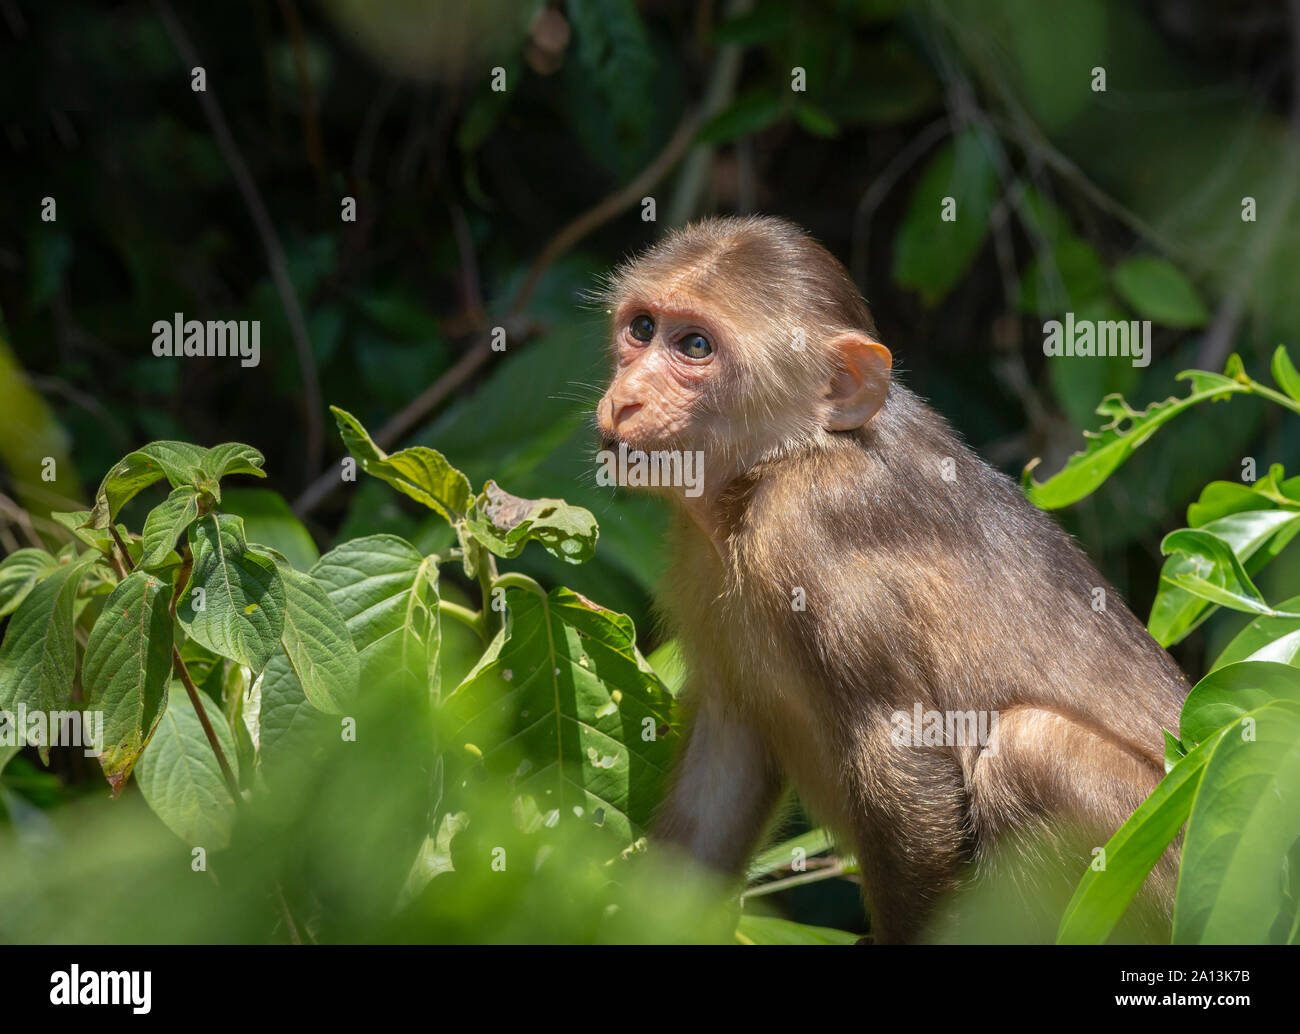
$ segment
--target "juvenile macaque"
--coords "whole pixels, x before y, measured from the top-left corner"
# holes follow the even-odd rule
[[[703,492],[668,488],[677,509],[659,607],[688,664],[689,738],[656,832],[718,870],[738,874],[757,843],[788,778],[818,819],[833,828],[859,859],[875,940],[911,942],[929,934],[953,892],[977,883],[1012,842],[1010,871],[1055,851],[1068,886],[1163,775],[1162,728],[1175,729],[1187,685],[1179,670],[1065,533],[958,439],[945,421],[891,376],[891,354],[877,339],[867,306],[841,264],[794,225],[773,218],[705,220],[674,234],[613,273],[607,291],[617,369],[596,414],[605,447],[703,454]],[[978,719],[990,733],[983,742],[936,743],[906,723],[926,711]],[[1171,856],[1156,867],[1144,890],[1158,915],[1169,911],[1175,874]]]

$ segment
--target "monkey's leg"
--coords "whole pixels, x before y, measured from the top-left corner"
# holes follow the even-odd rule
[[[855,846],[871,923],[871,933],[877,943],[911,943],[923,938],[938,906],[956,884],[971,853],[961,766],[949,751],[898,745],[891,740],[888,726],[880,725],[865,736],[858,763],[863,766],[854,812]]]
[[[679,845],[699,861],[729,875],[737,875],[752,852],[781,791],[782,779],[773,758],[757,731],[716,700],[702,699],[689,731],[687,746],[678,764],[674,784],[656,819],[656,839]]]
[[[988,748],[979,754],[970,772],[971,818],[977,840],[980,867],[989,871],[988,879],[1020,878],[1028,899],[1031,895],[1050,905],[1063,904],[1093,859],[1093,850],[1102,846],[1158,783],[1164,772],[1103,732],[1073,718],[1047,709],[1024,705],[1002,711]],[[1155,933],[1169,916],[1176,879],[1176,852],[1170,851],[1158,862],[1139,897],[1129,934],[1145,938]]]

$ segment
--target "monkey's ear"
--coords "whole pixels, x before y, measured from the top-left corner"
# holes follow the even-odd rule
[[[888,393],[892,356],[886,347],[857,332],[846,332],[836,337],[828,346],[836,368],[826,391],[827,411],[824,425],[831,431],[853,430],[866,424],[883,404]]]

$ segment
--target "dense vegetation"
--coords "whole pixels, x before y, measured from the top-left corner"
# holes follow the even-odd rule
[[[582,300],[612,261],[703,211],[769,210],[802,222],[848,263],[902,372],[992,461],[1015,473],[1040,456],[1025,491],[1059,514],[1198,685],[1167,745],[1171,775],[1083,878],[1060,931],[1065,940],[1105,938],[1152,858],[1186,822],[1176,939],[1297,939],[1299,554],[1285,548],[1299,526],[1300,379],[1278,343],[1300,340],[1298,150],[1286,115],[1295,75],[1284,12],[1262,2],[1224,15],[1188,14],[1182,5],[856,2],[691,4],[580,0],[557,3],[99,4],[8,6],[4,35],[6,198],[0,210],[0,617],[0,707],[104,707],[108,748],[97,761],[69,748],[0,748],[0,939],[840,940],[863,931],[851,862],[797,815],[753,868],[742,920],[716,887],[665,871],[636,850],[677,734],[675,658],[648,618],[664,515],[655,503],[594,484],[589,410],[603,375],[602,315]],[[261,321],[261,363],[155,357],[150,328],[174,316]],[[1083,319],[1152,321],[1153,361],[1043,355],[1044,322],[1069,310]],[[1151,408],[1190,367],[1191,395]]]

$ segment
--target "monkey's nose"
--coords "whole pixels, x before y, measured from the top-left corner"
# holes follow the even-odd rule
[[[632,417],[643,408],[643,404],[639,403],[629,403],[617,406],[615,410],[614,425],[616,428],[626,420]]]

